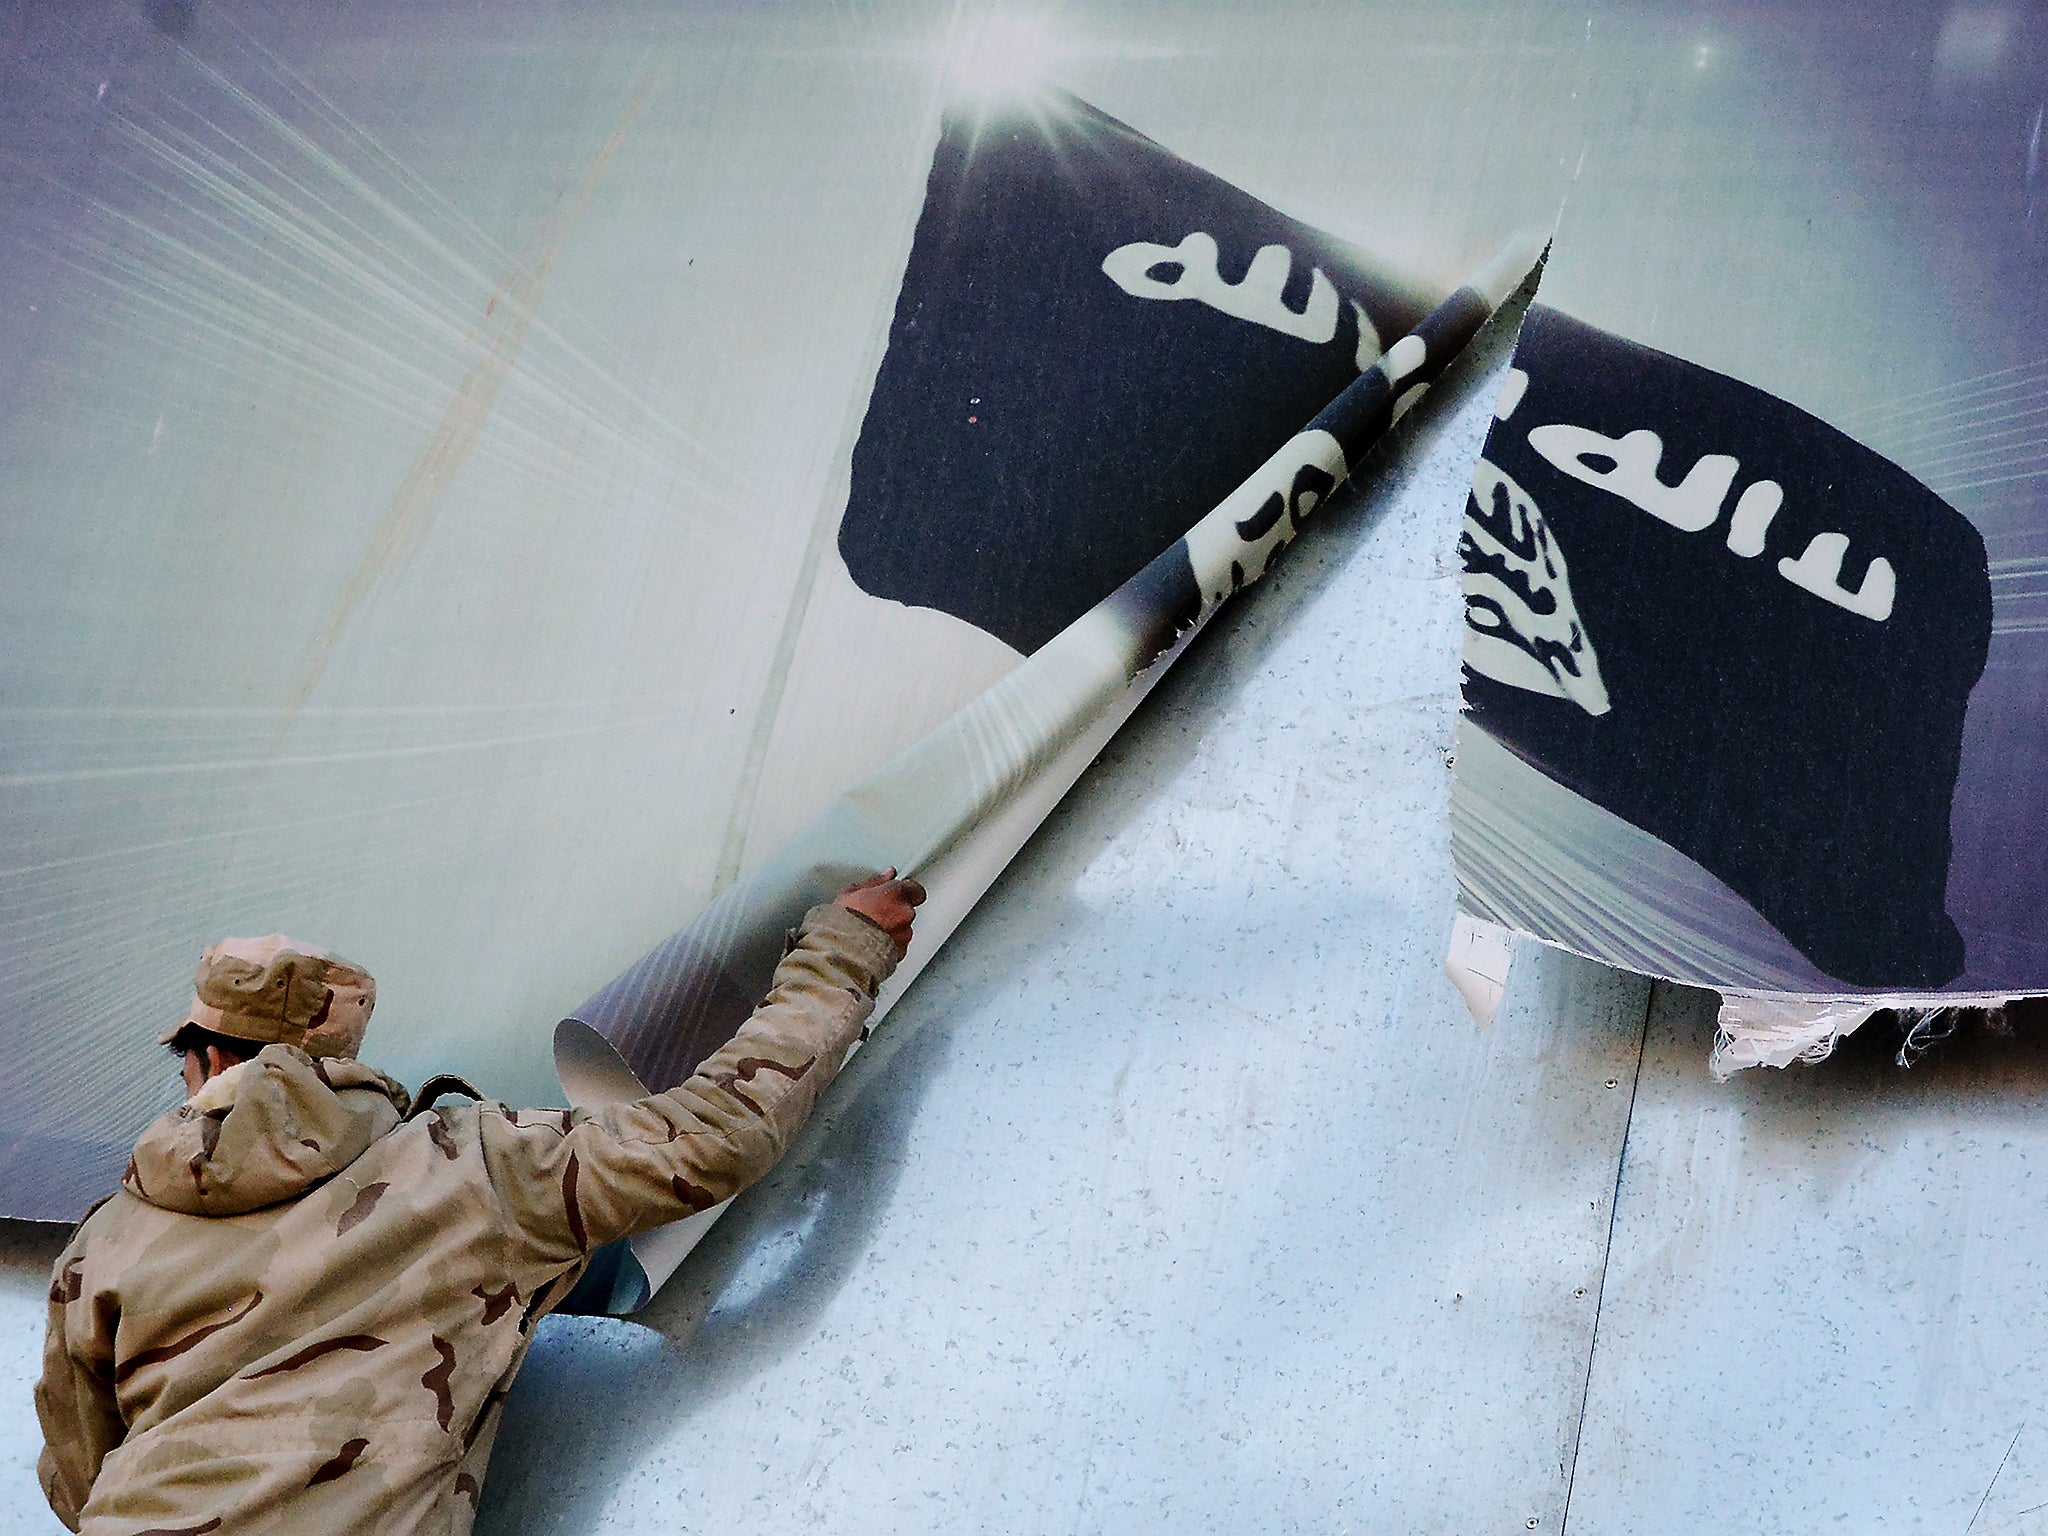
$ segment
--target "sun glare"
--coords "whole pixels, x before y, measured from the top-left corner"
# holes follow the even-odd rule
[[[1024,94],[1042,84],[1059,51],[1052,31],[1042,16],[998,12],[982,18],[955,44],[948,62],[948,77],[955,91],[963,95],[988,100]]]

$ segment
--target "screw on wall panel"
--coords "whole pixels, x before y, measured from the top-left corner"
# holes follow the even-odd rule
[[[1614,1078],[1606,1079],[1605,1087],[1608,1089],[1614,1089],[1618,1087],[1618,1079]]]
[[[1528,1529],[1533,1530],[1538,1528],[1539,1522],[1538,1517],[1531,1517],[1525,1522]]]

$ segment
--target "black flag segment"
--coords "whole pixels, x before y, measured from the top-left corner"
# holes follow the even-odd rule
[[[1983,540],[1968,521],[1905,471],[1805,412],[1746,384],[1532,306],[1476,479],[1461,543],[1467,601],[1466,700],[1475,722],[1546,774],[1684,852],[1732,887],[1823,970],[1855,986],[1927,988],[1961,973],[1964,944],[1944,905],[1965,706],[1987,656],[1992,608]]]
[[[1002,115],[948,114],[883,361],[855,453],[839,548],[855,582],[872,595],[944,610],[1030,653],[1110,593],[1192,525],[1420,318],[1425,306],[1352,247],[1272,209],[1077,99],[1065,95]]]

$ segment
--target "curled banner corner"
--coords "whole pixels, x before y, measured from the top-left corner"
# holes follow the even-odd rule
[[[1462,997],[1477,1027],[1489,1029],[1499,1011],[1513,957],[1514,930],[1459,911],[1454,917],[1443,972]]]
[[[560,1020],[554,1034],[554,1056],[557,1075],[572,1107],[594,1110],[615,1103],[629,1102],[646,1097],[649,1091],[621,1054],[597,1029],[573,1016]]]

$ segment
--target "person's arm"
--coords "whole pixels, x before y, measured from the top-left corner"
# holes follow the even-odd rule
[[[38,1478],[52,1511],[69,1530],[79,1529],[80,1515],[105,1456],[120,1445],[127,1432],[111,1387],[111,1342],[97,1326],[94,1299],[81,1293],[82,1249],[78,1239],[58,1258],[51,1289],[42,1375],[33,1396],[45,1443],[38,1462]],[[81,1340],[70,1338],[68,1313],[78,1312]],[[81,1361],[74,1343],[82,1343],[89,1358]]]
[[[685,1217],[726,1200],[765,1174],[781,1156],[837,1072],[873,1010],[874,996],[902,953],[921,888],[890,873],[810,911],[776,972],[767,998],[738,1032],[677,1088],[597,1113],[485,1113],[481,1127],[491,1177],[514,1225],[545,1260],[569,1259],[614,1239]]]

